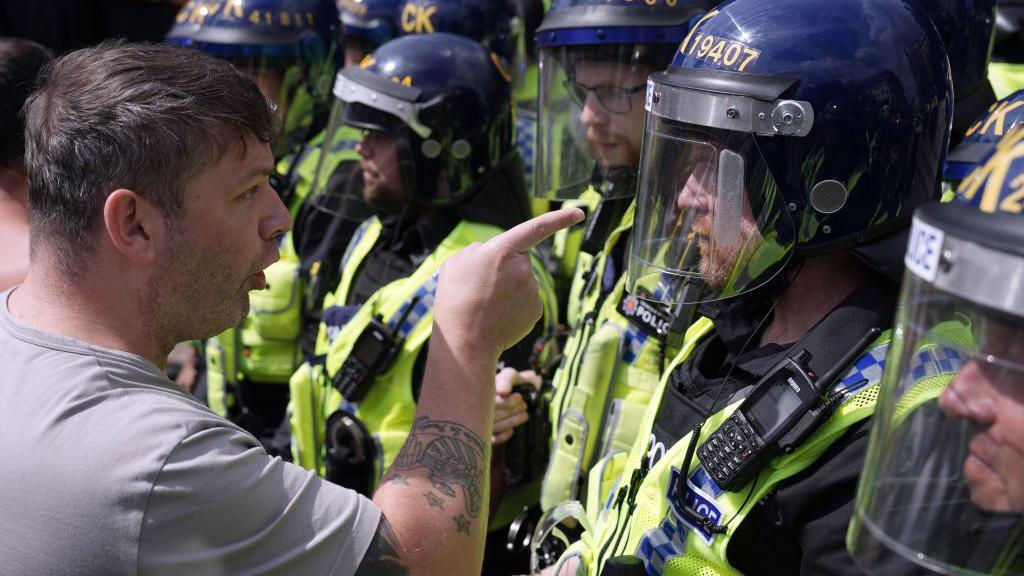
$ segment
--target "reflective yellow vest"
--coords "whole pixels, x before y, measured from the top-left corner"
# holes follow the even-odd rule
[[[265,270],[267,289],[250,293],[250,312],[241,324],[207,340],[205,352],[208,404],[218,414],[226,417],[233,402],[233,386],[240,381],[249,380],[267,384],[286,385],[301,360],[300,338],[304,283],[300,278],[300,260],[293,245],[292,236],[290,232],[283,237],[280,248],[280,259]],[[299,155],[286,157],[277,164],[278,173],[291,176],[294,194],[288,209],[293,218],[310,191],[321,157],[321,147],[325,136],[321,133],[307,144]],[[349,127],[328,154],[325,167],[331,173],[344,161],[359,161],[354,148],[360,134]]]
[[[562,363],[554,375],[550,420],[555,423],[551,455],[541,492],[541,507],[546,511],[565,501],[579,498],[579,489],[594,463],[611,454],[627,452],[636,440],[640,422],[660,379],[665,352],[663,336],[626,317],[622,310],[636,311],[649,305],[626,294],[624,272],[618,279],[612,291],[602,298],[601,289],[607,259],[618,244],[626,242],[632,227],[635,208],[633,203],[623,216],[618,226],[609,235],[602,251],[595,255],[580,251],[566,314],[570,328]]]
[[[710,320],[702,317],[687,330],[682,348],[668,368],[655,396],[643,418],[641,432],[627,457],[620,455],[611,458],[626,460],[622,474],[608,475],[606,466],[596,467],[590,479],[592,488],[587,508],[594,530],[587,533],[563,555],[561,562],[574,555],[586,565],[588,574],[598,575],[609,557],[633,553],[643,560],[650,574],[698,574],[712,576],[739,573],[728,564],[725,553],[730,535],[750,510],[773,486],[810,465],[850,425],[868,416],[873,408],[888,342],[888,333],[883,334],[842,378],[841,383],[867,381],[847,391],[847,398],[832,417],[795,452],[770,461],[753,488],[726,493],[717,488],[695,457],[686,475],[688,503],[719,524],[729,519],[730,530],[725,534],[712,534],[700,526],[695,526],[681,511],[674,498],[676,484],[682,476],[678,468],[690,442],[689,433],[679,440],[649,469],[651,434],[669,374],[689,357],[700,341],[714,330]],[[737,400],[707,420],[702,429],[702,440],[711,434],[743,401]]]
[[[1024,65],[1020,64],[1005,62],[990,62],[988,69],[988,77],[995,93],[996,99],[1003,99],[1019,89],[1024,88]]]
[[[558,231],[552,238],[551,250],[554,263],[553,275],[560,295],[564,295],[568,299],[574,275],[577,269],[582,246],[586,223],[586,222]],[[562,201],[561,207],[581,207],[588,215],[593,213],[600,200],[600,195],[592,188],[588,188],[578,199]]]
[[[594,492],[588,500],[587,510],[594,529],[571,547],[560,562],[574,555],[586,565],[588,574],[599,575],[606,560],[617,555],[634,554],[644,561],[648,574],[717,576],[739,574],[728,562],[726,553],[730,537],[755,505],[778,484],[807,468],[852,425],[871,416],[874,410],[889,344],[890,332],[883,333],[839,380],[836,389],[843,391],[845,399],[833,415],[793,453],[780,456],[770,461],[752,486],[733,492],[725,492],[718,488],[695,457],[685,475],[678,470],[690,442],[689,433],[667,449],[653,467],[648,466],[652,450],[650,437],[669,374],[689,357],[696,345],[714,329],[710,321],[702,318],[688,330],[682,349],[673,361],[641,425],[644,435],[634,444],[621,475],[617,477],[600,476],[600,467],[590,479]],[[684,477],[687,484],[686,503],[728,530],[723,534],[714,534],[686,517],[675,500],[676,486]],[[948,379],[959,368],[929,354],[921,354],[917,360],[922,377]],[[711,417],[703,426],[699,442],[703,442],[743,401],[739,399]]]
[[[438,271],[443,261],[470,243],[486,241],[502,231],[495,226],[461,221],[411,275],[382,287],[365,302],[349,321],[332,333],[322,322],[316,351],[327,355],[322,365],[303,364],[291,379],[291,411],[292,445],[295,462],[324,475],[324,430],[328,417],[339,408],[344,408],[360,419],[370,432],[378,448],[374,485],[378,482],[397,454],[409,432],[417,406],[412,395],[414,366],[431,333],[433,314],[432,306]],[[396,324],[401,344],[400,351],[386,371],[374,378],[368,393],[358,405],[350,404],[331,384],[331,378],[343,365],[356,341],[375,313],[379,314],[383,322]],[[325,308],[345,302],[359,267],[379,239],[381,228],[379,220],[373,217],[361,226],[344,257],[342,278],[337,290],[325,300]],[[531,266],[539,282],[544,310],[545,330],[553,330],[557,312],[551,280],[535,258]],[[404,316],[406,320],[399,326],[396,321]]]

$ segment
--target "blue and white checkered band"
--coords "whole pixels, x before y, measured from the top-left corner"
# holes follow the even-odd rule
[[[848,399],[865,388],[880,382],[884,371],[886,357],[889,347],[889,343],[885,342],[869,349],[856,360],[851,368],[832,389],[833,393],[840,392]]]
[[[434,303],[434,297],[437,286],[438,274],[436,270],[399,309],[388,321],[388,325],[392,330],[396,328],[395,324],[404,316],[405,320],[398,328],[397,336],[404,339],[432,308]],[[412,307],[407,315],[405,311]]]
[[[625,342],[623,349],[622,359],[626,364],[631,365],[637,360],[647,342],[649,335],[639,326],[633,322],[629,322],[624,334]],[[669,285],[665,281],[666,276],[663,272],[663,278],[654,291],[654,299],[659,301],[664,299],[669,291]]]
[[[939,345],[933,345],[925,348],[916,353],[910,365],[910,372],[912,380],[916,383],[933,376],[954,374],[959,372],[966,363],[967,359],[957,350]]]
[[[362,223],[357,229],[350,240],[341,260],[341,264],[340,269],[344,270],[350,259],[354,251],[366,233],[374,219],[371,218]]]
[[[673,557],[681,555],[685,552],[687,534],[693,530],[710,546],[716,536],[703,526],[695,524],[684,512],[683,503],[678,502],[675,497],[677,484],[681,478],[680,470],[673,466],[666,497],[670,503],[670,512],[658,527],[645,533],[638,546],[637,556],[645,563],[647,575],[662,575],[666,563]],[[688,478],[685,500],[685,505],[717,524],[723,523],[722,511],[715,500],[722,492],[701,465]]]
[[[636,361],[643,348],[649,336],[633,323],[629,323],[624,333],[625,343],[622,358],[625,363],[631,365]]]
[[[359,310],[361,306],[353,305],[346,306],[332,306],[325,309],[322,314],[321,321],[324,325],[326,329],[326,334],[329,342],[332,342],[342,329],[355,315]]]
[[[354,150],[359,141],[352,138],[340,138],[333,142],[331,148],[331,152],[336,153],[346,150]]]
[[[517,136],[517,147],[521,157],[524,177],[527,185],[528,191],[532,191],[535,160],[535,155],[534,142],[536,126],[536,117],[528,112],[521,110],[517,110],[516,124]]]

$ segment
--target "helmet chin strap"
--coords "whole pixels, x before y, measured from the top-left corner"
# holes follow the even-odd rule
[[[604,197],[632,197],[636,194],[637,185],[636,168],[630,168],[619,166],[601,168],[599,164],[595,162],[591,177],[591,185]]]

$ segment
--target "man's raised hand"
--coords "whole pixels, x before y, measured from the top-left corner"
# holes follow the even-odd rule
[[[543,312],[537,285],[532,272],[528,251],[558,231],[582,221],[585,214],[578,208],[569,208],[543,214],[494,237],[487,242],[470,245],[448,259],[441,268],[435,303],[435,323],[449,342],[472,351],[496,356],[527,335]]]

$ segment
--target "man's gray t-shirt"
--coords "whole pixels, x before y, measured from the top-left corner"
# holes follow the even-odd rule
[[[166,378],[156,366],[141,357],[30,329],[13,321],[6,304],[9,292],[0,293],[0,471],[0,574],[40,576],[62,574],[100,575],[353,574],[377,528],[381,512],[370,500],[318,478],[311,472],[268,456],[254,437],[210,411]]]

